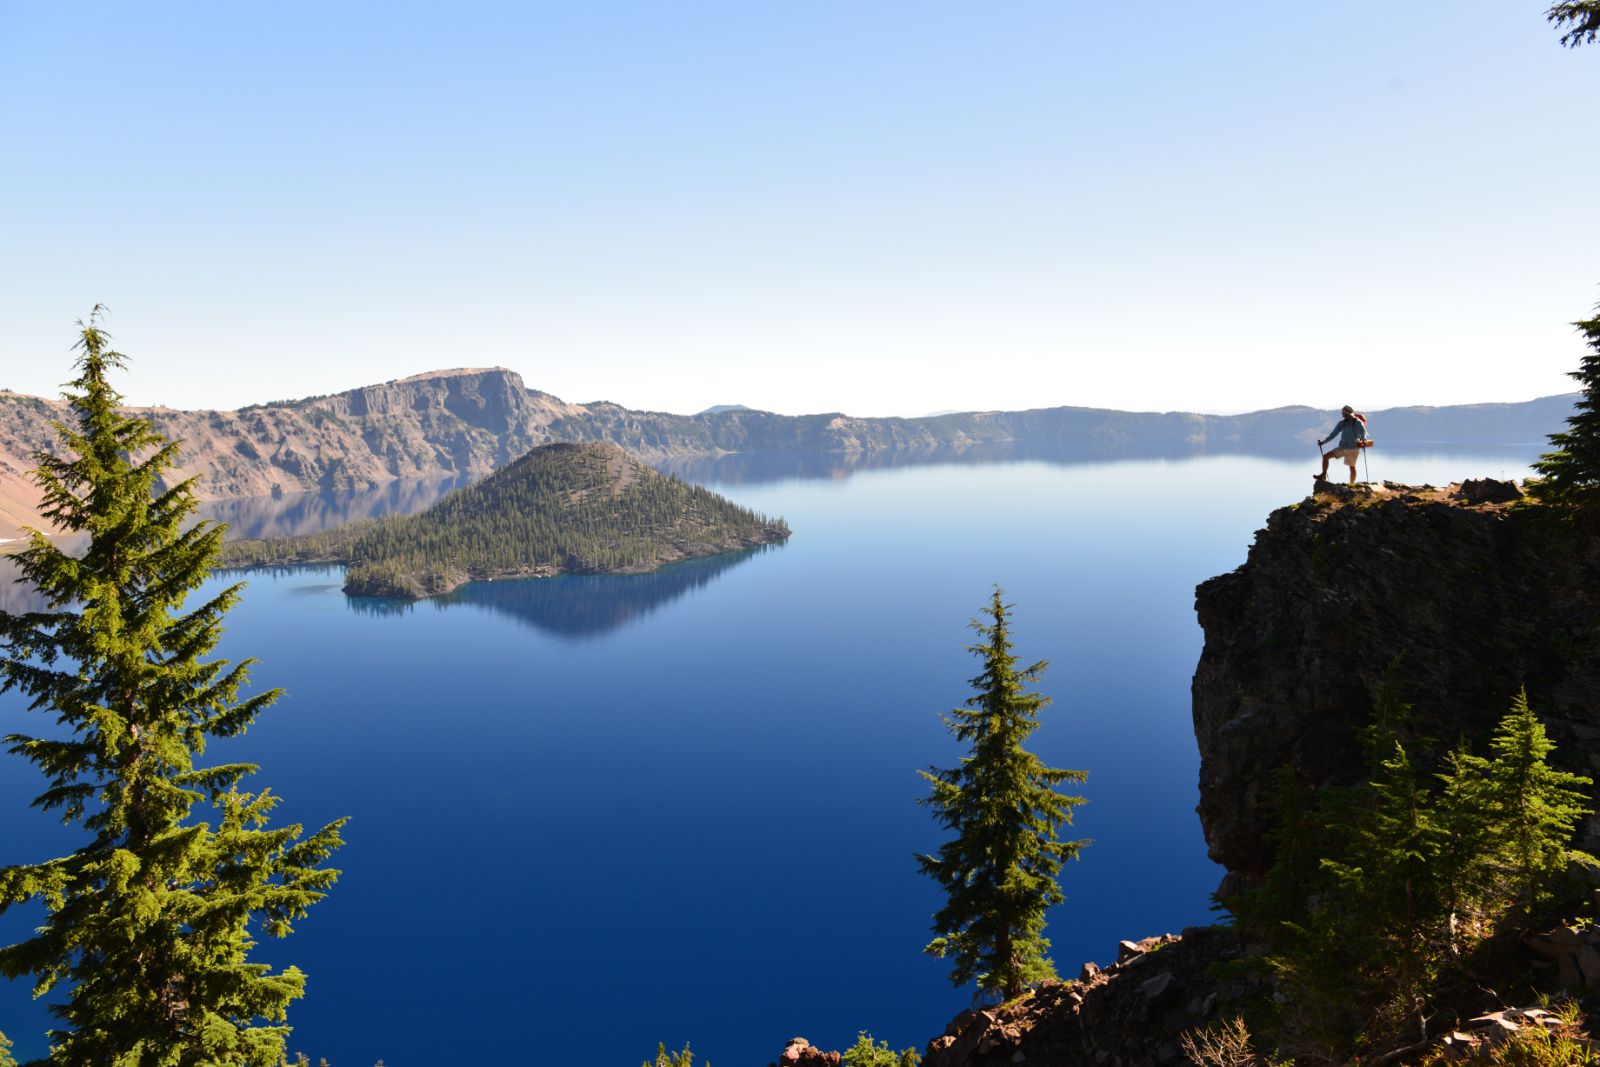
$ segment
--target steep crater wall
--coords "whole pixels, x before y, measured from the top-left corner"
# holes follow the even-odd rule
[[[1506,504],[1470,503],[1458,486],[1443,490],[1389,485],[1373,491],[1337,489],[1272,513],[1240,568],[1199,585],[1195,605],[1206,640],[1193,682],[1193,718],[1201,759],[1199,812],[1211,856],[1234,876],[1250,880],[1271,864],[1262,801],[1274,768],[1291,763],[1316,785],[1351,782],[1362,770],[1356,730],[1368,721],[1381,676],[1397,655],[1404,699],[1414,704],[1421,732],[1446,743],[1484,739],[1522,685],[1559,746],[1558,760],[1584,772],[1600,769],[1600,523],[1556,525]],[[1592,822],[1587,834],[1591,848],[1600,835]]]

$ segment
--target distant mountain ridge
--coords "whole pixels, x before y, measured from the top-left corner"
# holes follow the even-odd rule
[[[1134,448],[1143,454],[1281,450],[1286,442],[1311,442],[1327,433],[1337,415],[1305,406],[1226,416],[1060,407],[1008,412],[967,412],[919,418],[863,418],[834,413],[793,416],[737,409],[686,415],[631,410],[612,403],[573,404],[526,386],[519,375],[502,367],[440,371],[317,397],[249,406],[235,411],[186,411],[164,408],[138,409],[164,433],[184,442],[179,475],[197,477],[196,492],[206,500],[308,490],[374,487],[395,479],[489,473],[539,445],[559,441],[610,441],[646,459],[728,452],[852,452],[967,447],[1005,442],[1070,445],[1112,458]],[[1533,442],[1564,426],[1576,393],[1519,403],[1403,408],[1369,412],[1378,443],[1453,441]],[[58,402],[0,391],[0,537],[12,537],[21,525],[39,525],[38,494],[25,478],[34,451],[56,447],[50,423],[65,413]]]

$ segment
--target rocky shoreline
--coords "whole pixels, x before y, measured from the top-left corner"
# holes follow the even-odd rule
[[[351,560],[333,559],[312,562],[357,568],[353,576],[349,570],[342,590],[349,596],[417,600],[446,595],[472,582],[550,578],[564,574],[607,575],[644,574],[678,562],[736,552],[783,542],[790,534],[774,527],[766,537],[713,544],[675,545],[653,564],[607,568],[579,565],[568,567],[549,565],[479,574],[455,567],[404,572],[364,573]]]

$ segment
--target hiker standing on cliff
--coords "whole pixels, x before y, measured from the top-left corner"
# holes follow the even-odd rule
[[[1339,441],[1338,446],[1322,454],[1322,469],[1318,477],[1319,482],[1326,480],[1330,460],[1337,457],[1343,459],[1349,468],[1349,483],[1353,485],[1357,479],[1357,462],[1363,443],[1369,441],[1364,418],[1356,414],[1350,405],[1346,405],[1341,409],[1342,418],[1327,437],[1317,442],[1319,447],[1337,437]]]

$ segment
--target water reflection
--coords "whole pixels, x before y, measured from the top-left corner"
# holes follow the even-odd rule
[[[1214,455],[1249,456],[1281,460],[1301,460],[1315,465],[1321,452],[1313,441],[1286,440],[1220,450],[1105,438],[1088,442],[995,442],[961,446],[891,449],[852,453],[788,452],[736,453],[668,458],[652,463],[656,469],[697,484],[729,486],[791,480],[843,480],[859,472],[937,465],[975,465],[1038,462],[1068,466],[1097,464],[1121,460],[1195,460]],[[1378,448],[1374,463],[1386,458],[1411,459],[1441,455],[1502,466],[1521,467],[1540,450],[1524,444],[1473,443],[1463,444],[1395,443]]]
[[[742,565],[763,552],[780,550],[781,545],[765,545],[749,549],[670,564],[650,573],[633,575],[567,575],[554,578],[471,583],[446,596],[417,601],[350,596],[347,601],[353,613],[391,618],[420,610],[448,610],[466,606],[504,616],[542,632],[573,640],[584,640],[602,636],[645,617],[665,605],[707,585],[732,568]]]
[[[1114,434],[1070,442],[995,442],[970,445],[890,449],[856,453],[768,452],[681,457],[657,461],[653,467],[692,482],[715,486],[753,485],[789,480],[843,480],[858,472],[937,465],[970,465],[1036,462],[1072,466],[1131,459],[1196,460],[1208,455],[1207,449],[1162,441],[1131,441]],[[471,604],[512,616],[548,632],[579,638],[607,632],[698,586],[754,553],[742,553],[682,564],[643,576],[568,577],[554,580],[476,584],[430,602],[440,606]],[[228,523],[227,538],[282,537],[313,533],[360,519],[419,512],[473,479],[455,474],[447,478],[401,480],[363,491],[305,493],[204,502],[197,511],[201,518]],[[1444,455],[1474,464],[1463,472],[1499,476],[1523,467],[1545,447],[1478,442],[1465,444],[1383,443],[1366,459],[1367,473],[1379,480],[1387,476],[1386,460],[1415,460]],[[1238,444],[1230,454],[1318,462],[1315,442],[1270,437]],[[0,612],[17,613],[43,609],[43,603],[30,587],[15,581],[15,564],[0,556]],[[374,614],[411,611],[413,604],[360,598],[356,610]],[[57,542],[72,552],[72,539]]]
[[[14,615],[46,610],[48,606],[32,585],[22,581],[17,565],[9,558],[0,557],[0,612]]]
[[[460,474],[445,478],[397,480],[375,488],[342,492],[311,492],[202,502],[197,511],[199,517],[228,524],[227,539],[274,538],[311,534],[359,520],[393,514],[410,514],[430,507],[449,492],[470,483],[472,476]]]

